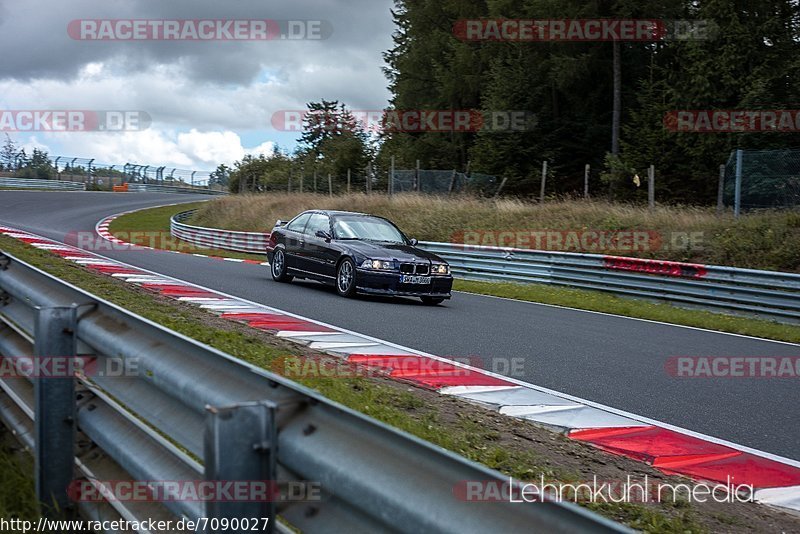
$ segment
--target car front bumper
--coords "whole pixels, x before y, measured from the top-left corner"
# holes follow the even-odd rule
[[[453,282],[452,276],[431,276],[431,284],[400,284],[400,274],[395,272],[379,272],[363,269],[357,269],[356,286],[357,292],[366,294],[400,296],[421,297],[450,298]]]

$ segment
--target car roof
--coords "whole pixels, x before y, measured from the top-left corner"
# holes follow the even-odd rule
[[[341,216],[345,215],[354,216],[374,216],[366,213],[343,211],[339,210],[308,210],[303,213],[320,213],[325,214],[331,216]]]

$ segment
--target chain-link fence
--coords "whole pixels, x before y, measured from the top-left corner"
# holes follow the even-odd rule
[[[248,180],[235,184],[234,190],[241,192],[269,192],[273,191],[302,192],[337,195],[348,193],[372,193],[379,194],[417,192],[427,194],[471,194],[483,196],[495,196],[501,189],[503,181],[494,176],[480,173],[467,173],[451,170],[395,169],[394,172],[388,170],[382,173],[367,171],[356,172],[352,171],[339,175],[303,172],[297,172],[290,175],[272,175]]]
[[[393,193],[414,192],[433,194],[447,194],[460,193],[473,194],[481,196],[492,196],[497,194],[502,183],[497,177],[480,173],[465,173],[452,170],[431,170],[414,169],[410,170],[394,170],[391,189]]]
[[[800,206],[800,149],[783,149],[781,150],[737,150],[732,152],[726,165],[722,191],[725,205],[733,207],[736,214],[741,210],[764,208],[795,208]]]
[[[0,175],[19,178],[46,179],[86,183],[88,189],[112,190],[113,186],[128,183],[156,184],[190,188],[227,189],[224,184],[215,179],[212,172],[181,169],[156,165],[144,165],[128,163],[122,164],[110,164],[99,162],[94,159],[65,156],[39,158],[35,155],[31,157],[17,157],[13,163],[0,169]]]

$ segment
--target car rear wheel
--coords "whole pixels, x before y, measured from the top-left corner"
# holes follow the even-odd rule
[[[427,305],[436,305],[440,304],[445,300],[444,298],[436,297],[421,297],[422,302]]]
[[[356,272],[355,265],[351,259],[347,258],[341,261],[337,269],[336,284],[337,293],[342,296],[347,297],[351,297],[355,295],[356,291]]]
[[[286,259],[283,249],[280,248],[275,250],[270,266],[273,279],[278,282],[290,282],[293,278],[292,276],[287,274]]]

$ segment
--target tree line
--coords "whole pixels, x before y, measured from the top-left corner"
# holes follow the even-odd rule
[[[619,199],[646,195],[631,178],[645,175],[648,165],[656,165],[659,200],[708,204],[715,198],[720,164],[725,163],[731,150],[738,148],[781,148],[798,146],[797,133],[696,133],[668,131],[664,123],[665,115],[674,110],[797,109],[800,97],[800,8],[797,0],[626,0],[585,2],[577,0],[396,0],[393,13],[397,27],[393,47],[386,55],[386,70],[393,96],[391,104],[396,109],[479,109],[486,113],[501,110],[526,110],[536,114],[536,126],[524,132],[484,131],[446,135],[431,133],[395,133],[385,140],[380,152],[398,155],[406,165],[419,158],[428,167],[463,168],[470,160],[472,168],[509,178],[507,191],[532,196],[538,188],[543,160],[547,160],[554,179],[549,182],[559,194],[582,192],[585,163],[600,171],[592,185]],[[705,36],[646,41],[540,42],[467,41],[454,37],[453,28],[459,19],[649,19],[702,22],[709,31]],[[614,147],[615,76],[618,82],[619,141]]]
[[[419,161],[422,168],[470,170],[506,178],[505,194],[538,197],[543,161],[548,160],[548,194],[582,194],[585,165],[591,165],[591,192],[623,200],[646,198],[645,178],[650,164],[657,169],[658,200],[706,205],[716,198],[719,169],[734,148],[765,149],[799,146],[794,132],[746,133],[698,133],[673,131],[665,126],[665,117],[678,110],[797,109],[800,97],[800,4],[795,0],[599,0],[589,3],[577,0],[394,0],[394,46],[385,53],[385,72],[392,96],[388,110],[477,110],[484,116],[519,109],[536,118],[532,126],[521,131],[406,131],[388,128],[379,137],[365,131],[339,102],[310,102],[299,149],[292,154],[280,151],[272,158],[247,158],[232,171],[231,190],[237,190],[239,177],[254,169],[285,186],[288,172],[309,174],[311,168],[325,178],[329,172],[340,181],[347,168],[362,170],[371,162],[376,176],[384,177],[393,155],[399,168],[413,169]],[[465,40],[456,34],[460,21],[491,19],[644,19],[696,23],[709,30],[707,34],[645,41],[539,41]],[[333,120],[338,128],[324,128]],[[260,187],[270,187],[268,177]]]
[[[25,149],[19,147],[7,133],[4,142],[0,150],[0,171],[13,172],[16,177],[23,178],[48,179],[52,177],[56,171],[50,160],[48,153],[44,150],[37,148],[33,148],[29,156]]]

